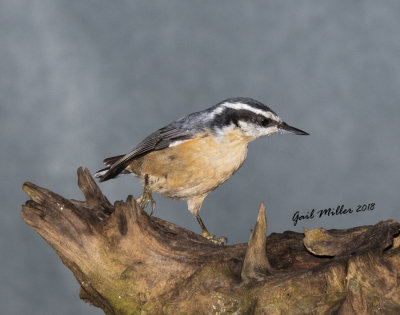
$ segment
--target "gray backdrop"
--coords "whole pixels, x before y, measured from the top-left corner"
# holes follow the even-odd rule
[[[400,1],[337,1],[146,1],[66,0],[2,0],[0,4],[0,135],[1,142],[0,303],[3,314],[101,314],[99,310],[79,301],[77,282],[48,245],[20,219],[20,206],[28,199],[21,189],[23,181],[30,181],[71,198],[82,198],[75,181],[77,166],[86,166],[93,172],[102,167],[102,158],[127,152],[152,131],[186,114],[206,108],[227,97],[250,96],[268,104],[289,123],[309,132],[312,136],[276,135],[250,143],[248,159],[237,174],[205,200],[201,214],[210,231],[228,237],[231,243],[246,242],[255,222],[259,203],[263,200],[267,206],[269,233],[318,227],[341,228],[373,223],[390,218],[399,220],[399,178],[400,22]],[[186,209],[186,203],[156,196],[157,206],[155,215],[195,231],[200,230],[194,218]],[[375,202],[375,211],[303,221],[293,227],[292,214],[343,205],[347,208]],[[125,199],[128,194],[140,195],[142,189],[137,179],[127,176],[100,185],[110,200]]]

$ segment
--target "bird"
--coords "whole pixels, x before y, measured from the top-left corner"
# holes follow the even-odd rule
[[[106,167],[98,171],[95,175],[102,182],[112,179],[121,174],[132,174],[140,178],[144,186],[143,193],[136,201],[144,210],[150,202],[152,208],[151,215],[153,214],[155,202],[152,196],[152,191],[172,199],[182,199],[187,201],[188,210],[194,215],[200,226],[203,237],[216,244],[222,245],[227,243],[227,237],[217,237],[208,231],[199,214],[200,209],[205,198],[214,190],[226,181],[241,167],[247,156],[249,142],[263,136],[267,136],[277,133],[290,133],[298,135],[309,135],[308,133],[285,123],[272,109],[257,100],[247,97],[228,98],[205,110],[192,113],[173,122],[157,130],[148,136],[128,153],[107,158],[103,162]]]

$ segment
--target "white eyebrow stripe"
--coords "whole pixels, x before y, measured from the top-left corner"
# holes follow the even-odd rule
[[[226,108],[230,108],[238,110],[240,110],[242,109],[251,111],[257,114],[259,114],[265,116],[266,112],[243,103],[232,103],[227,102],[222,104],[222,106]]]
[[[267,118],[271,118],[277,121],[278,121],[282,120],[278,117],[280,116],[275,115],[271,112],[266,112],[260,109],[255,108],[246,104],[240,102],[234,103],[226,102],[222,104],[211,113],[212,117],[216,115],[221,114],[224,110],[226,108],[230,108],[238,110],[244,109],[242,110],[248,110],[256,114],[262,115],[263,116]]]

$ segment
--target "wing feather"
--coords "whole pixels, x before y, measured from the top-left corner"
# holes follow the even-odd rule
[[[156,131],[147,137],[132,150],[128,154],[120,156],[120,158],[111,165],[109,165],[108,171],[99,173],[99,177],[101,182],[115,177],[122,173],[129,164],[135,159],[157,150],[161,150],[167,148],[172,143],[179,140],[183,140],[192,139],[195,133],[192,129],[181,127],[183,125],[171,124]],[[109,158],[104,161],[108,161],[112,158]]]

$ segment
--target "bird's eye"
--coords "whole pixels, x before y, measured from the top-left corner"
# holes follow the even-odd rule
[[[261,121],[261,125],[264,127],[265,127],[270,123],[270,119],[265,118]]]

